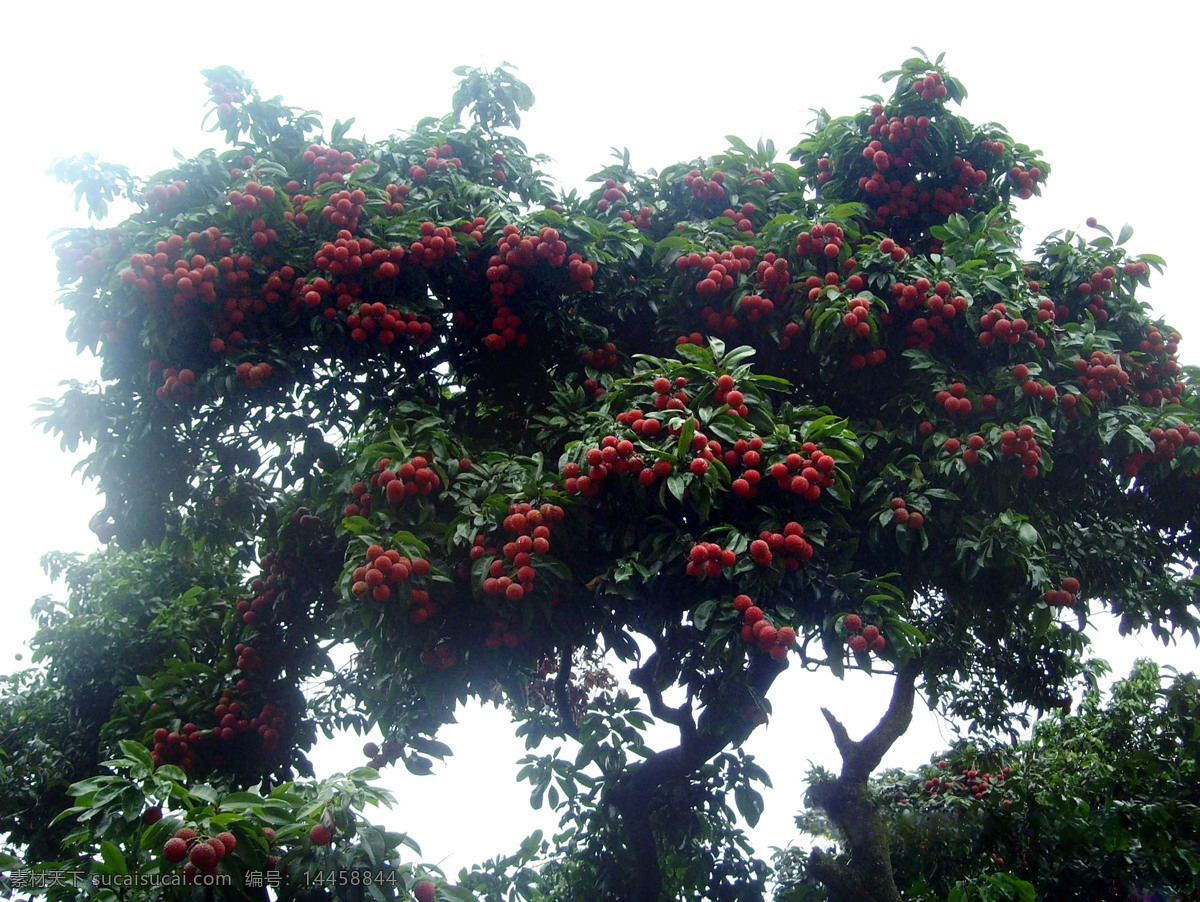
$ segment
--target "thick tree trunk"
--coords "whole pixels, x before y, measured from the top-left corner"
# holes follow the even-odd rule
[[[826,709],[821,709],[830,727],[843,762],[842,772],[836,779],[816,784],[810,790],[811,802],[825,812],[844,839],[850,862],[844,865],[825,852],[814,849],[809,861],[809,873],[825,885],[831,902],[900,902],[901,898],[894,881],[885,826],[867,792],[867,781],[886,753],[910,725],[915,695],[915,682],[922,662],[913,659],[898,670],[889,708],[875,728],[860,741],[851,740],[844,726]]]
[[[831,902],[900,902],[901,898],[895,885],[890,860],[890,851],[883,824],[866,791],[866,782],[848,782],[840,779],[813,786],[811,797],[814,804],[822,808],[845,838],[851,858],[850,866],[843,865],[824,852],[814,849],[809,862],[810,872],[826,886]]]
[[[636,798],[631,787],[613,800],[621,813],[623,828],[633,860],[633,872],[629,896],[630,902],[659,902],[662,886],[662,874],[654,835],[651,824],[650,798]]]

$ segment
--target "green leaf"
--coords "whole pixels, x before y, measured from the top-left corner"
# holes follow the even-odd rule
[[[691,443],[695,433],[695,426],[694,419],[689,417],[685,421],[681,429],[676,452],[677,459],[684,460],[685,456],[690,450]]]
[[[736,787],[734,795],[737,809],[750,827],[756,826],[764,810],[764,801],[762,795],[748,786],[743,784]]]
[[[669,476],[667,480],[667,487],[670,492],[678,501],[682,502],[684,498],[684,493],[688,483],[688,476],[676,473]]]
[[[710,621],[718,606],[718,600],[714,599],[708,599],[697,606],[693,613],[693,621],[697,629],[701,631],[706,630]]]
[[[54,817],[49,824],[52,826],[70,818],[76,816],[85,811],[89,810],[87,806],[74,806],[64,810]]]
[[[945,489],[932,488],[924,490],[923,494],[928,497],[951,501],[957,501],[961,500],[957,494]]]
[[[142,764],[148,769],[152,769],[154,765],[150,751],[146,746],[138,742],[127,740],[120,740],[118,744],[123,754],[137,761]]]
[[[467,889],[461,886],[441,886],[438,891],[439,897],[448,898],[457,902],[479,902],[479,898]]]
[[[373,161],[368,160],[361,163],[358,168],[352,173],[350,173],[348,181],[357,184],[361,184],[377,175],[380,170],[379,164]]]
[[[255,793],[243,792],[229,793],[222,798],[221,804],[222,810],[238,810],[259,809],[263,808],[265,801],[263,797]]]
[[[175,765],[164,764],[157,767],[154,773],[155,777],[165,781],[172,781],[176,783],[185,783],[187,779],[186,773],[182,769]]]
[[[368,828],[360,833],[364,848],[372,865],[379,869],[386,861],[386,847],[383,835],[377,828]]]
[[[107,873],[123,875],[128,873],[125,857],[114,843],[104,840],[100,846],[100,851]]]
[[[372,525],[369,520],[361,516],[353,516],[342,519],[342,528],[353,534],[358,534],[372,530]]]

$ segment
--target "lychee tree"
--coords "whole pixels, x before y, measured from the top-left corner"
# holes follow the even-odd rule
[[[1054,233],[1026,258],[1015,204],[1041,192],[1050,166],[995,123],[976,127],[952,111],[966,90],[924,54],[886,76],[895,89],[852,116],[819,118],[785,163],[769,142],[642,173],[624,152],[594,176],[591,193],[559,192],[511,130],[533,98],[508,70],[466,70],[451,114],[384,141],[355,140],[341,121],[325,136],[316,117],[259,96],[239,72],[209,70],[210,119],[229,144],[142,181],[94,162],[65,165],[85,197],[132,202],[137,210],[117,227],[66,231],[56,245],[73,340],[101,357],[101,380],[47,403],[45,422],[70,447],[90,443],[84,468],[107,498],[92,526],[122,548],[187,539],[256,569],[221,611],[225,655],[211,680],[180,672],[186,705],[165,704],[143,685],[113,708],[156,766],[179,766],[192,782],[230,775],[217,752],[226,741],[256,744],[233,779],[245,790],[269,757],[302,754],[296,735],[277,728],[273,683],[323,676],[296,723],[384,732],[366,763],[425,771],[447,750],[435,736],[462,699],[502,697],[520,712],[528,744],[564,737],[581,746],[575,762],[527,769],[536,791],[580,795],[572,851],[595,864],[589,882],[604,898],[654,900],[662,893],[678,798],[692,798],[709,838],[737,829],[711,801],[723,786],[752,823],[762,802],[733,751],[770,714],[769,688],[785,667],[878,670],[896,683],[878,726],[858,742],[825,710],[844,768],[811,793],[847,841],[844,859],[817,853],[807,865],[835,899],[897,899],[886,840],[866,780],[909,723],[916,692],[980,731],[1002,731],[1030,711],[1059,707],[1082,670],[1089,613],[1111,609],[1126,627],[1196,637],[1197,396],[1177,354],[1180,337],[1141,300],[1159,258],[1128,254],[1129,229]],[[581,665],[602,652],[627,663],[640,708]],[[734,865],[703,893],[754,892],[755,867]],[[656,750],[639,738],[652,719],[678,732],[678,744]],[[335,669],[319,650],[344,642],[354,653]]]
[[[1200,687],[1194,674],[1163,675],[1152,661],[1140,660],[1129,676],[1115,683],[1106,700],[1097,689],[1086,693],[1078,711],[1040,720],[1027,740],[990,746],[963,740],[919,769],[889,771],[872,778],[871,791],[889,827],[896,880],[907,898],[964,900],[980,898],[1123,900],[1134,898],[1184,899],[1195,893],[1195,875],[1200,866],[1196,770],[1198,753],[1195,720],[1200,707]],[[803,873],[807,852],[792,847],[778,857],[776,902],[825,898],[824,891]],[[823,816],[808,810],[796,819],[802,829],[830,840],[836,838]]]

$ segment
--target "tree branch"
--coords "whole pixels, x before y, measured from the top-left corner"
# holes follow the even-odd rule
[[[843,778],[850,780],[865,780],[879,765],[884,755],[907,729],[911,722],[915,697],[915,681],[921,670],[923,662],[919,655],[902,664],[897,672],[889,707],[876,726],[861,740],[854,744],[855,752],[851,759],[843,759]]]
[[[830,728],[837,749],[844,762],[854,754],[854,747],[855,743],[851,740],[845,727],[827,708],[821,707],[821,712]]]
[[[822,707],[821,712],[829,726],[836,746],[843,761],[842,779],[850,781],[866,780],[879,764],[886,753],[910,725],[915,698],[915,683],[922,666],[921,657],[914,657],[897,669],[892,696],[888,708],[876,726],[859,741],[851,740],[845,726],[827,709]]]
[[[651,822],[657,788],[685,778],[729,744],[742,740],[755,727],[752,723],[736,728],[729,727],[737,700],[728,697],[717,700],[706,708],[698,726],[692,718],[690,705],[685,706],[687,715],[685,725],[680,727],[681,741],[678,746],[657,752],[622,775],[610,791],[609,800],[620,812],[635,865],[636,873],[629,898],[633,902],[658,902],[662,886],[662,876]],[[764,655],[754,657],[746,676],[748,689],[763,696],[786,666]],[[654,686],[653,674],[657,671],[657,651],[643,667],[634,671],[630,679],[651,697],[655,694],[643,684]],[[666,709],[677,714],[680,709]]]
[[[675,726],[680,730],[682,742],[686,744],[695,738],[696,726],[692,713],[690,701],[676,708],[669,707],[665,703],[656,682],[658,669],[659,653],[656,651],[649,656],[645,665],[630,671],[630,681],[645,692],[652,714],[657,718]]]
[[[557,712],[561,726],[565,734],[575,739],[579,739],[579,729],[572,709],[568,690],[572,671],[572,664],[573,646],[569,644],[561,652],[559,667],[554,683],[554,694]]]

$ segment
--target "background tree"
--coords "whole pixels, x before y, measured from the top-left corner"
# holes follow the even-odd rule
[[[301,754],[312,727],[383,728],[388,741],[366,753],[373,768],[398,760],[419,773],[446,750],[434,736],[463,698],[503,698],[518,709],[546,708],[529,690],[554,672],[552,717],[530,717],[522,728],[532,749],[550,738],[578,750],[574,760],[536,759],[526,776],[577,825],[555,842],[601,898],[652,900],[669,891],[750,897],[762,887],[754,861],[725,861],[715,838],[736,835],[719,789],[752,821],[761,809],[756,772],[730,753],[769,715],[768,689],[784,666],[884,669],[896,682],[879,726],[858,742],[826,711],[845,767],[812,794],[847,840],[847,860],[816,854],[809,865],[834,898],[896,899],[888,847],[866,780],[909,721],[916,690],[980,730],[1004,730],[1026,710],[1060,706],[1081,665],[1088,610],[1106,605],[1127,625],[1195,635],[1196,399],[1176,358],[1179,337],[1135,297],[1159,259],[1126,255],[1127,233],[1055,234],[1023,261],[1013,198],[1037,194],[1049,167],[997,125],[974,126],[949,110],[965,89],[923,55],[888,74],[895,91],[852,117],[821,116],[784,164],[769,141],[643,174],[621,153],[588,196],[557,194],[509,127],[532,96],[507,73],[468,73],[454,104],[479,118],[423,120],[411,134],[371,144],[349,139],[347,122],[321,137],[315,116],[260,97],[238,72],[210,70],[211,120],[233,149],[200,154],[144,184],[89,163],[104,198],[127,191],[139,210],[115,229],[68,231],[56,245],[74,339],[102,357],[101,383],[71,388],[45,415],[68,447],[91,442],[85,469],[107,495],[94,528],[123,547],[187,541],[260,571],[223,607],[221,655],[200,669],[168,664],[118,701],[113,713],[159,766],[247,791]],[[629,678],[645,706],[577,677],[576,664],[603,651],[636,665]],[[325,681],[304,711],[278,698],[317,675]],[[678,734],[676,744],[654,749],[639,736],[652,718]],[[329,643],[349,643],[350,663],[332,668],[322,655]],[[711,862],[713,880],[686,874],[688,861]]]
[[[1029,740],[983,748],[964,741],[916,772],[890,771],[871,780],[871,796],[885,813],[897,883],[910,899],[1183,899],[1194,897],[1200,854],[1196,841],[1198,806],[1195,773],[1200,756],[1195,725],[1200,696],[1195,675],[1174,675],[1165,683],[1155,663],[1142,659],[1127,678],[1115,684],[1105,705],[1099,691],[1087,693],[1078,713],[1038,721]],[[806,852],[791,848],[778,861],[796,877],[796,886],[778,891],[777,900],[826,898],[803,874]],[[797,819],[804,830],[829,831],[817,813]]]

